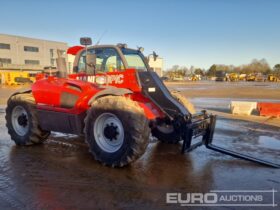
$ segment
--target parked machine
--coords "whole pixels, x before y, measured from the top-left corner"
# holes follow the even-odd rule
[[[248,74],[246,78],[246,81],[255,81],[262,82],[266,81],[267,77],[266,79],[266,75],[265,77],[262,73],[250,73],[252,74]]]
[[[267,79],[267,77],[261,73],[257,73],[255,79],[255,81],[261,82],[265,82]]]
[[[246,79],[247,75],[243,73],[244,74],[240,74],[238,78],[239,81],[246,81]]]
[[[1,75],[1,80],[2,84],[11,85],[18,85],[28,83],[32,83],[34,81],[30,75],[29,72],[22,71],[18,71],[14,70],[15,71],[1,71],[0,73],[2,76]]]
[[[216,73],[216,77],[215,81],[220,81],[221,82],[226,81],[226,73],[223,71],[217,71]]]
[[[58,58],[58,68],[61,74],[67,76],[63,77],[50,76],[46,78],[42,76],[33,84],[31,89],[13,94],[9,99],[6,111],[7,128],[12,140],[18,145],[30,145],[42,143],[49,137],[50,131],[54,131],[75,134],[84,136],[91,152],[95,159],[105,165],[113,167],[121,167],[127,165],[136,160],[144,153],[149,141],[149,136],[152,135],[160,141],[167,143],[177,143],[182,140],[182,152],[191,151],[199,146],[204,145],[209,149],[240,158],[279,168],[279,165],[245,155],[216,146],[212,143],[215,128],[216,116],[203,111],[196,113],[192,105],[182,96],[177,92],[170,92],[156,73],[151,71],[141,49],[129,49],[125,44],[111,45],[97,45],[88,47],[91,43],[91,38],[81,38],[81,43],[85,47],[72,47],[67,52],[76,56],[73,74],[66,75],[66,66],[62,59]],[[192,143],[193,138],[201,137],[200,141]],[[155,52],[152,58],[157,59]]]
[[[279,82],[280,81],[280,77],[276,75],[270,74],[269,74],[267,78],[268,81],[271,82]]]
[[[201,79],[201,75],[197,74],[194,74],[190,76],[190,80],[193,81],[200,81]]]
[[[256,79],[256,74],[252,73],[250,75],[249,73],[246,77],[246,81],[255,81]]]
[[[235,82],[233,81],[238,81],[239,79],[239,74],[235,73],[229,73],[227,74],[226,75],[226,81]]]

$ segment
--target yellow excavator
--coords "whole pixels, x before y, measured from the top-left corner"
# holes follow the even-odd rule
[[[271,82],[280,82],[280,76],[275,75],[271,74],[269,74],[267,80]]]
[[[256,74],[250,73],[252,74],[248,74],[246,77],[246,81],[255,81],[256,79]]]
[[[245,74],[240,74],[238,80],[241,81],[246,81],[246,79],[247,75]]]
[[[239,79],[239,74],[235,73],[230,73],[226,74],[226,80],[229,81],[233,82],[234,81],[238,81]]]
[[[196,74],[192,74],[194,75],[191,75],[190,80],[193,81],[197,81],[201,80],[201,76]]]

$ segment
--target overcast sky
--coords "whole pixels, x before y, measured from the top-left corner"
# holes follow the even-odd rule
[[[79,0],[48,0],[44,1],[34,0],[9,0],[1,1],[1,9],[0,16],[1,24],[0,33],[18,35],[66,42],[70,45],[78,45],[80,36],[90,36],[95,43],[106,30],[100,43],[108,44],[127,43],[129,47],[144,46],[146,55],[155,50],[164,60],[166,69],[176,64],[180,65],[200,67],[208,69],[213,64],[229,64],[238,65],[248,63],[254,58],[261,59],[265,57],[272,67],[280,61],[280,1],[274,0],[152,0],[114,0],[95,1]]]

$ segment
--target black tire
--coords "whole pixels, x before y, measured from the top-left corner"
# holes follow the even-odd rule
[[[196,111],[192,103],[185,97],[178,92],[176,91],[172,91],[171,93],[173,97],[177,100],[192,114],[196,113]]]
[[[158,127],[153,127],[151,131],[153,136],[157,138],[160,142],[171,144],[177,144],[181,139],[179,133],[174,130],[173,125],[169,124],[167,124],[163,125],[162,124],[162,128]],[[165,131],[164,129],[165,126],[168,128]]]
[[[98,99],[92,103],[85,119],[85,137],[86,141],[89,145],[90,151],[96,160],[107,166],[116,167],[122,167],[138,159],[145,151],[148,144],[150,132],[149,123],[148,119],[145,116],[143,109],[138,104],[138,103],[122,96],[107,96]],[[105,131],[108,125],[101,127],[104,129],[99,129],[101,117],[112,116],[112,119],[116,120],[119,126],[114,127],[112,123],[111,124],[118,132],[115,137],[107,138]],[[118,141],[122,141],[115,150],[109,151],[104,148],[100,142],[100,141],[112,143],[114,139]],[[119,137],[123,135],[123,138]]]
[[[152,130],[152,135],[158,139],[160,141],[164,143],[173,144],[177,144],[181,139],[180,133],[176,131],[171,123],[171,122],[168,124],[163,124],[160,126],[154,127]],[[173,97],[177,100],[184,106],[185,106],[188,111],[192,114],[193,114],[196,112],[194,107],[193,104],[188,101],[188,99],[183,96],[178,92],[174,91],[171,92],[171,93]]]
[[[35,101],[31,93],[23,93],[14,95],[9,98],[6,110],[6,126],[10,135],[12,140],[18,145],[28,145],[39,144],[43,142],[43,141],[47,139],[50,133],[49,131],[45,131],[40,128],[35,107]],[[20,113],[20,109],[22,112],[21,116],[17,117],[16,120],[12,118],[18,115],[16,112]],[[19,128],[22,127],[22,130]]]

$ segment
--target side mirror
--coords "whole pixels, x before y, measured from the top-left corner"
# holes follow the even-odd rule
[[[156,61],[158,57],[158,56],[154,50],[152,56],[153,54],[153,58],[155,62]]]
[[[81,37],[80,40],[80,44],[85,46],[92,45],[92,41],[90,37]]]

